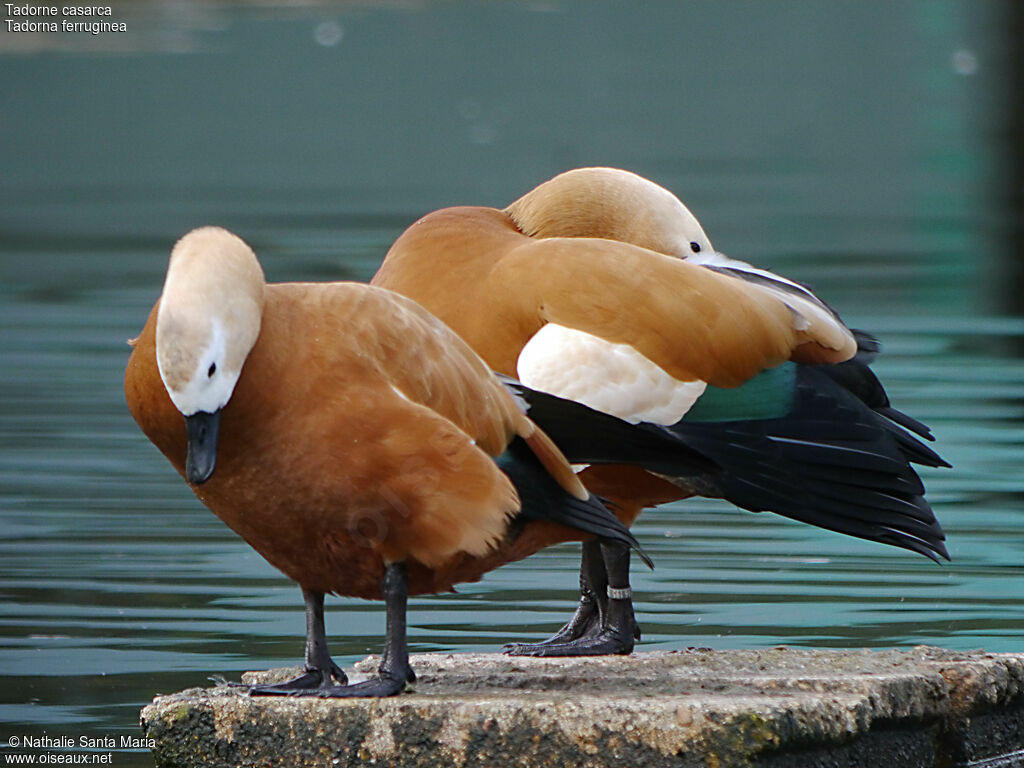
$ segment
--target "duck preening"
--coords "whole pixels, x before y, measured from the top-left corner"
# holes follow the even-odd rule
[[[911,465],[949,466],[917,437],[932,439],[927,427],[893,408],[868,363],[878,347],[871,337],[848,329],[837,313],[801,284],[718,253],[694,215],[669,191],[631,172],[608,168],[584,168],[566,172],[532,190],[506,208],[458,207],[431,212],[410,226],[392,246],[372,283],[411,297],[451,327],[485,359],[528,404],[530,417],[547,431],[571,461],[590,465],[579,474],[589,490],[607,500],[626,526],[646,507],[697,495],[722,497],[747,510],[774,512],[824,528],[909,549],[935,559],[948,557],[941,527],[923,497],[924,487]],[[547,642],[507,647],[512,654],[575,655],[630,651],[639,632],[630,609],[625,624],[609,621],[606,564],[597,544],[583,543],[581,600],[574,617]]]
[[[612,589],[628,587],[628,548],[638,546],[626,527],[586,490],[560,451],[528,417],[483,361],[454,333],[412,301],[387,290],[353,283],[266,283],[257,258],[245,242],[225,230],[209,226],[186,234],[173,248],[163,291],[134,346],[125,375],[126,400],[136,423],[190,485],[198,498],[265,558],[301,586],[307,615],[306,672],[282,684],[251,686],[252,694],[342,697],[393,695],[415,679],[408,658],[405,620],[407,595],[442,592],[557,541],[591,539],[603,553]],[[387,640],[378,677],[352,686],[327,651],[323,606],[325,593],[386,601]],[[612,613],[632,611],[628,600],[615,600]]]

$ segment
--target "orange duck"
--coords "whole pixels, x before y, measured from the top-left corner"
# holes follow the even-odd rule
[[[520,380],[519,394],[530,403],[529,415],[551,436],[571,461],[590,465],[580,475],[590,490],[609,501],[623,522],[630,526],[642,508],[696,495],[722,497],[753,512],[767,510],[836,531],[902,547],[933,557],[947,557],[942,530],[923,497],[924,487],[909,463],[949,466],[909,432],[931,440],[927,427],[893,408],[868,364],[878,348],[871,337],[848,329],[837,314],[803,285],[717,253],[696,218],[671,192],[633,173],[608,167],[568,171],[537,187],[506,208],[456,207],[432,212],[411,225],[392,246],[372,283],[411,297],[454,329],[497,371]],[[510,646],[508,652],[537,655],[572,655],[629,652],[638,636],[628,589],[610,588],[599,544],[583,543],[580,604],[575,615],[554,637],[543,643]],[[682,445],[711,460],[716,469],[695,466]],[[577,402],[575,413],[549,394]]]
[[[254,253],[241,239],[223,229],[208,227],[189,232],[173,248],[163,293],[134,345],[124,378],[128,407],[140,427],[190,485],[198,498],[265,558],[302,587],[307,616],[306,671],[288,683],[251,687],[254,694],[344,697],[393,695],[415,678],[408,660],[405,626],[406,595],[440,592],[553,542],[596,535],[607,544],[634,544],[627,530],[582,485],[563,456],[471,349],[414,302],[383,289],[350,283],[267,284]],[[323,614],[324,593],[386,600],[387,643],[378,678],[350,686],[328,652]]]

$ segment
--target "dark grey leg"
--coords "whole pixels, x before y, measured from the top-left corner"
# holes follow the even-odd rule
[[[346,685],[347,679],[329,657],[323,626],[323,595],[318,593],[320,599],[311,603],[307,596],[307,625],[317,631],[307,632],[307,672],[299,678],[282,684],[252,687],[249,692],[254,695],[281,695],[328,698],[371,697],[391,696],[401,692],[407,684],[416,681],[410,665],[406,635],[407,587],[406,565],[400,562],[387,565],[382,582],[382,592],[386,602],[387,622],[385,647],[379,669],[379,677],[352,685]],[[331,683],[332,676],[339,684]]]
[[[634,616],[629,581],[629,548],[624,544],[599,540],[585,544],[581,566],[581,599],[575,615],[555,636],[544,642],[535,644],[515,644],[506,646],[505,652],[511,655],[552,656],[568,656],[629,654],[640,635]]]
[[[324,623],[324,593],[315,591],[302,589],[306,614],[306,640],[305,657],[306,665],[304,674],[287,682],[250,686],[249,691],[251,695],[295,695],[304,691],[314,691],[326,686],[332,686],[332,680],[342,685],[348,682],[346,675],[333,661],[329,654]]]
[[[601,554],[600,544],[597,540],[583,543],[579,581],[580,585],[580,598],[575,613],[561,629],[548,639],[537,643],[510,643],[503,648],[504,652],[513,655],[522,655],[523,651],[548,645],[561,644],[599,631],[602,624],[606,601],[605,595],[607,580],[607,576]]]

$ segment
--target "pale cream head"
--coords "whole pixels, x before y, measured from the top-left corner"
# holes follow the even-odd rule
[[[263,273],[254,253],[244,241],[226,230],[215,227],[204,227],[188,232],[173,248],[157,316],[156,351],[160,375],[174,405],[185,417],[200,412],[214,413],[229,401],[243,365],[259,334],[265,282]]]
[[[594,167],[567,171],[540,185],[509,206],[506,210],[523,233],[533,237],[595,237],[616,240],[681,258],[714,251],[711,243],[695,216],[668,190],[634,173],[614,168]]]

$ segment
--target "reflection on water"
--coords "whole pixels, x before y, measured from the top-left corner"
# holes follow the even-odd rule
[[[0,203],[0,734],[137,734],[137,710],[156,693],[202,684],[207,675],[297,662],[302,652],[303,620],[299,592],[203,509],[129,419],[120,389],[128,339],[139,330],[158,292],[173,237],[195,225],[217,221],[253,242],[271,280],[369,278],[392,239],[421,213],[451,202],[502,203],[571,164],[616,164],[648,174],[682,194],[701,218],[718,247],[814,285],[848,320],[883,337],[886,352],[876,366],[897,405],[931,424],[955,470],[925,472],[930,498],[947,531],[953,563],[942,567],[908,553],[699,499],[645,513],[635,529],[658,569],[634,573],[644,648],[938,645],[1008,651],[1024,647],[1024,490],[1019,473],[1024,460],[1024,318],[994,316],[985,301],[1009,227],[984,188],[999,133],[960,117],[980,114],[1001,92],[998,4],[934,3],[826,6],[694,3],[653,3],[644,18],[614,4],[530,6],[524,8],[331,6],[293,18],[224,10],[202,33],[202,53],[77,57],[10,54],[0,59],[0,143],[5,149]],[[412,650],[493,650],[508,640],[534,639],[559,626],[574,602],[578,552],[570,546],[548,550],[450,595],[412,600],[409,633]],[[378,604],[336,599],[327,604],[334,652],[345,663],[380,649],[384,618]],[[126,754],[116,763],[146,765],[147,755]],[[768,48],[746,39],[752,24]]]

